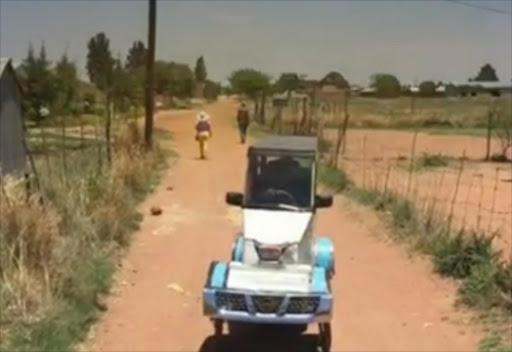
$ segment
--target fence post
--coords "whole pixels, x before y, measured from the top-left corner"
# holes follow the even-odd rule
[[[67,170],[66,149],[66,131],[65,118],[64,113],[61,117],[62,138],[62,155],[63,171],[63,175],[64,181],[67,185]]]
[[[465,154],[465,150],[464,149],[462,156],[460,166],[457,175],[456,185],[455,188],[454,195],[451,202],[450,211],[447,224],[447,229],[450,233],[453,216],[453,214],[460,184],[461,177],[464,169]]]
[[[488,116],[487,127],[486,148],[486,153],[485,160],[488,161],[490,160],[490,152],[491,146],[490,148],[491,140],[491,136],[493,120],[494,110],[494,102],[492,98],[491,98],[489,102]]]
[[[419,132],[415,131],[413,137],[413,139],[411,149],[411,153],[409,169],[409,173],[408,177],[406,193],[406,197],[410,196],[409,195],[411,183],[413,170],[414,166],[414,162],[416,143],[417,135],[418,133]]]
[[[493,216],[495,210],[496,196],[498,187],[499,177],[500,168],[498,167],[497,166],[495,176],[495,180],[493,192],[493,196],[490,214],[489,218],[488,229],[489,234],[491,231]]]
[[[366,140],[367,136],[365,134],[363,137],[363,189],[367,188],[366,187]]]
[[[474,176],[472,173],[471,176],[470,181],[468,189],[464,206],[464,212],[462,222],[462,227],[464,230],[466,225],[467,209],[471,194],[473,184],[474,180]]]
[[[484,187],[483,174],[481,174],[479,175],[480,181],[480,187],[479,200],[478,207],[477,224],[476,226],[477,230],[480,230],[480,226],[482,218],[482,206],[484,191]]]

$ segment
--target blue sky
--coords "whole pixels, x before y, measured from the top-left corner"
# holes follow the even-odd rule
[[[319,78],[331,70],[337,70],[353,83],[367,84],[370,75],[377,72],[394,73],[406,84],[427,79],[463,81],[476,74],[480,66],[488,62],[495,67],[501,80],[509,80],[512,75],[512,16],[480,10],[448,1],[201,1],[159,1],[157,11],[157,59],[173,60],[193,64],[199,55],[205,55],[209,77],[223,82],[232,70],[243,67],[254,67],[277,77],[282,71],[293,71],[305,74],[312,78]],[[103,30],[111,40],[111,47],[114,55],[120,54],[124,57],[133,40],[146,40],[147,20],[147,2],[116,0],[107,1],[51,0],[24,1],[20,0],[0,0],[0,55],[20,60],[25,57],[29,43],[33,43],[37,52],[41,42],[45,41],[48,57],[56,60],[66,49],[69,56],[76,61],[83,76],[88,38]],[[468,3],[512,12],[511,1],[466,1]]]

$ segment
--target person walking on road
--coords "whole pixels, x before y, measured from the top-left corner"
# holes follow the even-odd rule
[[[203,111],[201,111],[197,116],[195,127],[196,134],[195,138],[199,145],[200,157],[202,159],[206,159],[207,147],[208,141],[212,136],[212,131],[210,119],[210,116]]]
[[[246,136],[248,127],[250,122],[249,113],[249,111],[248,111],[245,103],[242,103],[237,113],[237,120],[240,138],[242,144],[244,144],[246,140]]]

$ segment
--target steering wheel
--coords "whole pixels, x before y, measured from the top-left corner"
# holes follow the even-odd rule
[[[283,196],[293,204],[291,205],[297,205],[298,203],[294,196],[290,193],[289,192],[284,190],[278,189],[269,188],[262,193],[266,196],[274,197]]]

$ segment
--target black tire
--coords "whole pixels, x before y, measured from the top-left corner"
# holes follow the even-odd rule
[[[320,323],[319,326],[319,348],[320,346],[322,352],[329,352],[331,348],[332,338],[331,328],[331,324],[329,323]]]
[[[214,334],[217,338],[218,337],[223,335],[223,331],[224,323],[222,320],[213,320],[214,330]]]

